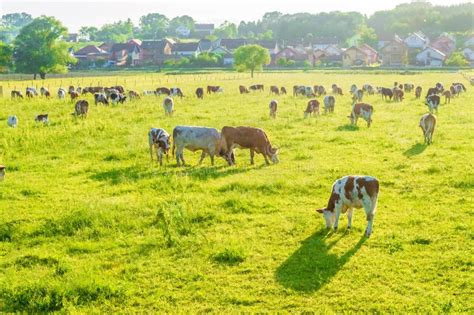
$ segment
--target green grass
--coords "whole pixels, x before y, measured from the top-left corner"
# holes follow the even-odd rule
[[[159,312],[163,313],[230,312],[418,312],[473,312],[473,209],[474,95],[469,85],[468,92],[440,107],[433,145],[424,146],[418,121],[428,108],[410,93],[402,103],[384,103],[379,96],[367,96],[364,101],[374,105],[373,125],[368,129],[362,120],[357,127],[350,126],[347,117],[351,103],[347,92],[352,83],[391,86],[394,81],[419,83],[426,90],[437,82],[468,82],[458,73],[428,73],[403,76],[395,74],[299,73],[260,74],[253,80],[242,74],[218,74],[171,76],[145,74],[122,77],[50,79],[45,81],[55,95],[58,85],[121,84],[138,91],[164,86],[180,86],[188,97],[176,100],[176,111],[173,117],[164,117],[160,99],[147,97],[115,107],[91,106],[87,119],[72,119],[73,104],[67,101],[37,99],[20,101],[0,99],[0,163],[7,166],[6,180],[0,183],[0,312]],[[207,158],[201,166],[196,166],[200,154],[184,151],[189,167],[177,168],[173,158],[162,167],[149,161],[147,134],[150,127],[162,127],[170,132],[177,124],[222,127],[226,125],[250,125],[264,128],[273,144],[280,147],[280,164],[265,167],[263,157],[255,155],[256,165],[250,165],[248,151],[237,150],[237,167],[228,167],[220,157],[213,168]],[[381,180],[381,190],[373,234],[369,240],[362,237],[366,224],[362,209],[355,211],[352,232],[345,233],[346,220],[344,216],[338,233],[327,233],[322,218],[313,211],[326,204],[333,180],[348,174],[369,174]],[[284,85],[290,91],[294,84],[323,84],[328,89],[333,82],[341,85],[346,95],[336,99],[335,114],[303,119],[307,99],[288,96],[276,97],[279,101],[277,120],[268,119],[268,85]],[[225,94],[208,96],[202,101],[194,97],[195,87],[208,85],[223,85]],[[266,84],[267,92],[238,95],[238,85]],[[49,126],[34,125],[34,115],[49,112],[51,122]],[[29,81],[2,82],[6,96],[14,87],[23,89]],[[13,113],[19,117],[19,128],[7,128],[6,118]]]

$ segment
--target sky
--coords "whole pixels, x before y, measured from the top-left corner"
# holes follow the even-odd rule
[[[213,23],[218,25],[226,20],[237,23],[243,20],[247,21],[260,19],[265,12],[276,11],[284,13],[293,13],[304,12],[313,13],[335,11],[356,11],[369,15],[376,11],[394,8],[397,4],[409,2],[411,0],[358,0],[267,0],[153,0],[69,0],[0,0],[0,15],[17,12],[26,12],[35,17],[42,15],[54,16],[58,19],[72,32],[77,32],[81,26],[98,26],[129,18],[137,25],[140,17],[149,13],[160,13],[165,15],[169,18],[182,15],[190,15],[199,23]],[[468,2],[470,0],[431,0],[430,2],[437,5],[447,5]]]

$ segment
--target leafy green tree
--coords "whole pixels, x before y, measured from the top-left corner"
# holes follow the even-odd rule
[[[33,20],[32,16],[28,14],[23,12],[24,13],[16,13],[6,14],[1,17],[0,26],[0,40],[9,43],[13,41],[15,37],[19,34],[21,28],[28,24]]]
[[[97,32],[95,40],[103,41],[108,42],[124,42],[133,37],[134,35],[133,31],[134,27],[130,19],[124,21],[119,21],[111,24],[107,24],[103,25],[99,31]]]
[[[246,71],[250,71],[252,79],[255,70],[261,70],[263,66],[269,64],[271,60],[268,50],[258,45],[245,45],[236,49],[234,53],[234,64],[236,68],[239,72]]]
[[[378,39],[374,29],[364,24],[362,24],[359,29],[358,36],[359,34],[358,43],[359,45],[366,44],[372,47],[377,47],[378,41]]]
[[[445,65],[448,66],[468,66],[469,64],[464,55],[460,52],[455,52],[445,61]]]
[[[8,71],[12,66],[12,60],[13,62],[12,56],[13,52],[12,48],[8,45],[2,42],[0,42],[0,73],[4,73]]]
[[[236,24],[226,21],[220,25],[214,32],[214,35],[221,38],[236,38],[238,34],[237,28]]]
[[[67,65],[75,62],[75,58],[69,54],[66,43],[60,40],[62,37],[67,35],[67,30],[59,21],[52,17],[41,16],[35,19],[21,30],[14,42],[14,58],[16,71],[22,73],[33,73],[36,80],[36,74],[40,74],[41,78],[45,78],[47,73],[62,73],[67,72]]]
[[[169,27],[168,34],[173,36],[178,35],[176,31],[177,27],[184,26],[186,27],[190,30],[191,34],[194,30],[195,22],[193,18],[187,15],[183,15],[183,16],[176,17],[172,19],[169,23]]]
[[[142,39],[160,39],[166,36],[169,28],[170,22],[168,18],[164,15],[157,13],[150,13],[141,17],[139,23],[141,31],[141,35]]]
[[[87,39],[90,41],[96,41],[97,39],[98,34],[99,30],[97,27],[91,26],[84,26],[80,28],[79,33],[80,37]]]

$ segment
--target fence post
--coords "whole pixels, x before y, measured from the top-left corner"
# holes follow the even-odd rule
[[[3,97],[3,86],[0,86],[0,97]]]

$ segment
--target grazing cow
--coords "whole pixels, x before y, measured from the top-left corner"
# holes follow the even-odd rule
[[[286,88],[282,86],[280,89],[280,94],[285,95],[287,94],[287,92]]]
[[[93,94],[98,93],[104,93],[105,91],[103,87],[95,86],[97,87],[86,87],[82,89],[82,94],[86,94],[89,93]]]
[[[98,105],[98,103],[102,103],[104,105],[108,105],[109,103],[107,97],[104,93],[95,93],[94,95],[95,105]]]
[[[436,116],[430,113],[429,113],[422,116],[419,125],[422,130],[424,138],[424,142],[429,145],[430,144],[432,144],[432,139],[434,131],[436,124],[436,120],[437,120]]]
[[[71,85],[71,86],[68,87],[68,93],[74,92],[75,91],[75,87]]]
[[[41,86],[40,91],[41,96],[45,96],[45,93],[48,92],[49,92],[47,88],[43,87],[42,88]]]
[[[166,97],[163,101],[162,105],[164,109],[165,113],[166,116],[170,116],[173,114],[174,110],[174,102],[172,98],[170,97]]]
[[[37,96],[38,94],[38,93],[36,89],[37,88],[31,87],[27,87],[26,90],[26,95],[28,96],[29,93],[30,95],[29,97]]]
[[[334,112],[335,102],[335,97],[331,95],[329,96],[325,96],[324,99],[324,112],[327,113],[332,113]]]
[[[338,93],[338,86],[336,84],[332,84],[331,89],[332,87],[332,93],[337,95]]]
[[[279,86],[271,86],[270,89],[270,94],[272,94],[279,95],[280,91],[278,87]]]
[[[215,93],[221,93],[223,92],[223,88],[219,86],[207,86],[207,92],[208,94]]]
[[[170,89],[170,96],[179,96],[181,98],[185,97],[184,96],[184,94],[181,89],[177,87],[174,87]]]
[[[250,163],[254,165],[254,156],[255,152],[263,155],[267,165],[269,165],[269,159],[275,164],[279,162],[278,155],[278,148],[273,148],[264,130],[259,128],[240,126],[236,127],[224,126],[221,131],[222,137],[222,147],[226,153],[229,165],[235,164],[235,160],[233,157],[233,150],[236,148],[250,149]]]
[[[369,95],[374,95],[375,93],[373,86],[369,84],[364,84],[362,90],[368,94]]]
[[[204,92],[203,88],[200,87],[196,89],[195,93],[197,98],[199,99],[203,99]]]
[[[83,118],[87,116],[89,105],[88,101],[86,100],[80,100],[76,102],[75,106],[75,110],[73,114],[74,115],[77,117],[80,116]]]
[[[440,103],[440,97],[437,95],[431,95],[426,97],[426,101],[425,103],[429,108],[430,113],[433,113],[434,111],[438,112],[438,107]]]
[[[129,94],[129,99],[132,100],[136,99],[139,100],[141,98],[139,94],[140,93],[135,92],[137,91],[130,90],[128,94]]]
[[[78,98],[79,97],[79,93],[75,91],[71,91],[73,92],[69,92],[71,98],[71,102],[72,101]]]
[[[465,91],[465,89],[464,85],[460,84],[454,84],[451,86],[450,91],[452,87],[452,90],[454,90],[456,95],[458,95],[464,91]]]
[[[359,89],[353,93],[352,96],[352,100],[355,102],[361,102],[363,98],[364,93],[362,89]]]
[[[119,92],[115,93],[115,92],[110,94],[111,103],[114,105],[115,105],[119,103],[123,104],[126,100],[127,96]]]
[[[239,88],[240,95],[241,94],[245,94],[249,93],[249,90],[244,86],[240,85]]]
[[[404,95],[404,91],[402,89],[398,88],[394,88],[393,91],[393,99],[395,102],[399,102],[403,101]]]
[[[278,105],[278,102],[276,100],[272,100],[269,105],[270,113],[270,117],[272,118],[276,118],[276,114]]]
[[[306,110],[304,112],[304,117],[307,118],[307,117],[315,114],[319,115],[320,114],[319,110],[319,106],[320,104],[318,100],[314,99],[313,99],[309,101],[308,101]]]
[[[358,89],[356,85],[354,84],[352,84],[350,90],[350,94],[352,94],[356,93]]]
[[[381,87],[380,90],[380,92],[382,96],[382,100],[386,100],[385,101],[389,100],[391,101],[393,96],[393,92],[392,89],[388,88]]]
[[[23,96],[21,91],[13,90],[11,92],[11,98],[23,98]]]
[[[173,147],[172,151],[174,155],[176,149],[176,160],[178,166],[185,165],[184,154],[183,152],[185,148],[193,152],[199,150],[203,150],[198,164],[201,164],[206,155],[210,155],[211,164],[214,165],[214,156],[217,155],[222,157],[227,160],[227,156],[223,150],[221,150],[221,135],[218,130],[214,128],[190,126],[176,126],[173,131]]]
[[[434,88],[429,88],[426,96],[427,97],[431,95],[436,95],[440,93],[438,89],[436,87]]]
[[[438,91],[438,93],[442,93],[444,90],[444,85],[442,83],[438,82],[435,86]]]
[[[373,106],[372,106],[368,104],[361,103],[357,103],[352,106],[352,110],[350,116],[347,117],[351,120],[351,124],[356,125],[359,117],[363,118],[367,123],[367,127],[370,127],[372,121],[371,117],[373,113]]]
[[[51,96],[51,95],[49,91],[45,91],[44,94],[44,95],[48,100]]]
[[[455,86],[460,85],[462,90],[462,91],[466,92],[467,91],[465,86],[464,84],[459,82],[454,82],[456,83],[452,83],[452,86]]]
[[[325,90],[324,86],[321,85],[317,87],[318,88],[314,90],[315,92],[315,94],[316,92],[318,96],[326,95],[326,88]]]
[[[450,102],[452,95],[451,91],[449,90],[445,90],[442,95],[445,96],[445,104],[450,103]]]
[[[76,92],[79,94],[83,93],[82,92],[82,88],[81,87],[77,87]]]
[[[157,160],[162,166],[162,158],[164,153],[168,159],[168,155],[170,147],[170,136],[164,129],[158,128],[152,128],[148,133],[149,147],[151,160],[153,161],[153,148],[157,149],[156,150]]]
[[[316,96],[314,92],[312,87],[308,86],[299,86],[295,85],[293,88],[293,95],[296,96],[301,95],[309,97],[314,97]]]
[[[417,86],[415,90],[415,95],[416,99],[419,99],[421,96],[422,91],[422,87],[421,86]]]
[[[251,85],[249,88],[249,90],[255,91],[259,90],[260,91],[264,91],[264,85],[262,84],[258,84],[254,85]]]
[[[28,89],[27,87],[26,93],[26,97],[31,98],[33,98],[35,95],[33,91]]]
[[[124,86],[116,85],[118,86],[114,86],[110,88],[117,90],[118,92],[123,94],[125,91],[123,87]]]
[[[452,85],[449,90],[451,94],[452,97],[454,97],[458,95],[457,92],[456,88]],[[444,92],[442,93],[444,94],[446,92],[448,92],[446,91]]]
[[[16,115],[12,116],[9,116],[7,120],[8,127],[9,126],[13,128],[16,128],[18,124],[18,119]]]
[[[168,95],[168,97],[171,93],[170,89],[169,89],[165,87],[160,87],[156,89],[156,93],[154,94],[159,95]]]
[[[368,224],[365,231],[365,236],[370,237],[373,227],[374,216],[376,212],[379,190],[379,182],[376,178],[369,176],[363,176],[357,175],[355,176],[346,176],[339,179],[334,182],[329,200],[327,206],[324,208],[316,210],[319,213],[323,214],[327,229],[333,227],[336,232],[338,228],[340,214],[347,212],[348,222],[347,230],[351,230],[352,224],[353,208],[364,208]]]
[[[4,165],[0,165],[0,181],[3,181],[5,177],[6,171],[6,167]]]
[[[105,88],[104,91],[108,99],[110,99],[111,95],[111,94],[115,93],[113,94],[118,94],[120,93],[117,89],[113,88]]]
[[[144,96],[153,95],[157,95],[156,91],[148,90],[144,90],[143,93]]]
[[[61,88],[60,89],[59,87],[58,92],[57,94],[59,99],[65,99],[66,95],[66,93],[65,89]]]
[[[415,87],[414,84],[410,83],[405,83],[403,86],[404,91],[408,93],[411,93]]]
[[[35,116],[35,121],[36,123],[41,122],[44,124],[48,124],[49,123],[48,114],[40,114]]]

